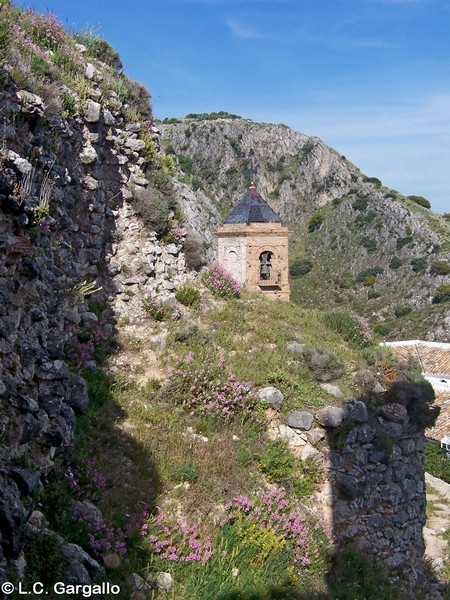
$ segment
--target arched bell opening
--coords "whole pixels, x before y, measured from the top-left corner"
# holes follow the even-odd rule
[[[273,269],[272,261],[273,253],[269,251],[262,251],[259,257],[260,271],[260,281],[267,281],[271,279],[272,273],[272,267]]]

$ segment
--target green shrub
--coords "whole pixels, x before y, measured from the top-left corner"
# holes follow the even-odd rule
[[[376,278],[378,274],[382,274],[384,272],[383,268],[377,265],[377,266],[366,269],[358,273],[356,277],[356,281],[360,283],[365,281],[364,280],[368,277],[366,276],[373,276]]]
[[[356,217],[355,222],[358,226],[364,226],[371,223],[375,218],[376,216],[376,212],[372,210],[370,210],[365,213],[361,213]],[[381,226],[380,229],[382,227],[382,223],[381,222]]]
[[[278,440],[269,443],[265,451],[260,455],[258,463],[258,469],[265,474],[268,480],[273,483],[282,483],[288,480],[294,468],[295,460],[289,448],[285,442]]]
[[[365,277],[363,281],[363,285],[367,287],[371,287],[371,286],[375,285],[376,281],[376,276],[372,274],[370,274]]]
[[[383,337],[387,336],[390,333],[391,329],[387,326],[385,324],[379,323],[381,324],[376,324],[373,328],[374,333]]]
[[[75,97],[66,90],[63,90],[61,95],[63,114],[66,118],[75,117],[77,110],[77,103]]]
[[[88,388],[89,402],[89,406],[90,412],[107,404],[112,399],[112,389],[116,383],[112,377],[105,371],[101,370],[93,370],[85,369],[81,372],[81,376],[85,379]]]
[[[10,47],[12,34],[12,29],[10,25],[10,17],[7,11],[0,11],[0,57],[2,61],[2,65],[6,60],[7,55]],[[4,5],[0,2],[0,6]]]
[[[343,550],[336,553],[333,559],[329,584],[329,597],[335,600],[399,600],[407,598],[398,589],[394,588],[381,567],[376,564],[371,564],[367,557],[351,547],[347,547]]]
[[[308,258],[298,258],[290,265],[290,273],[293,277],[306,275],[308,273],[312,270],[313,264]]]
[[[431,439],[427,439],[425,447],[425,470],[433,476],[438,478],[450,484],[450,462],[445,451],[441,448],[439,443]]]
[[[438,303],[450,301],[450,284],[441,284],[437,289],[435,295],[433,299],[433,303]]]
[[[198,234],[188,233],[184,245],[183,251],[184,251],[186,266],[188,269],[197,270],[203,265],[205,264],[205,260],[203,250],[203,245],[200,239],[197,235]]]
[[[154,190],[140,187],[136,187],[133,191],[133,207],[142,220],[144,226],[156,232],[159,238],[168,233],[171,228],[170,214],[173,207],[168,198],[159,193]]]
[[[342,273],[342,274],[339,281],[339,287],[342,289],[347,289],[352,288],[355,282],[355,279],[352,273],[348,271],[346,271]]]
[[[442,260],[436,260],[431,263],[431,273],[434,275],[446,275],[450,274],[450,263],[446,261]]]
[[[40,532],[30,532],[26,533],[25,542],[26,572],[26,579],[33,583],[38,581],[43,583],[44,587],[49,587],[61,579],[63,560],[61,542],[57,535],[53,535]]]
[[[98,37],[92,29],[86,29],[75,34],[75,39],[86,47],[89,54],[104,63],[112,67],[117,74],[123,69],[123,65],[117,51],[105,40]]]
[[[174,480],[178,482],[178,483],[185,482],[193,483],[198,479],[198,475],[197,470],[194,463],[190,462],[181,465],[176,469],[175,473]]]
[[[332,202],[333,207],[337,207],[343,202],[349,198],[348,196],[341,196],[343,197],[338,197],[333,199]]]
[[[413,309],[409,306],[396,306],[394,310],[394,315],[398,318],[405,316],[411,313]]]
[[[364,181],[375,185],[378,187],[382,185],[382,184],[381,180],[375,177],[364,177]]]
[[[193,160],[189,157],[185,155],[181,154],[179,154],[177,158],[181,169],[187,175],[191,175],[193,171]]]
[[[377,291],[373,290],[370,290],[368,293],[368,299],[376,299],[380,297],[381,297],[381,293]]]
[[[176,299],[182,304],[194,308],[198,308],[200,305],[201,296],[199,290],[191,286],[186,285],[176,290],[175,295]]]
[[[432,208],[431,207],[431,204],[427,199],[422,196],[414,195],[410,195],[406,198],[428,209]]]
[[[126,101],[131,107],[135,109],[140,116],[142,120],[151,119],[152,115],[151,103],[150,101],[151,97],[150,93],[143,84],[126,76],[122,76],[126,91]]]
[[[323,320],[326,325],[335,332],[340,334],[344,340],[354,343],[361,347],[368,345],[369,341],[369,336],[360,322],[351,314],[342,310],[340,311],[334,311],[326,312],[323,317]]]
[[[398,269],[403,263],[403,261],[397,257],[394,256],[391,260],[389,265],[389,269],[390,268],[394,270]]]
[[[377,247],[377,241],[371,238],[365,237],[361,239],[361,245],[370,253],[376,251]]]
[[[333,353],[318,348],[308,347],[303,350],[303,356],[307,365],[312,372],[315,379],[323,382],[337,379],[343,375],[345,371],[344,362]]]
[[[352,205],[353,210],[364,211],[367,207],[368,203],[368,199],[365,197],[359,197]]]
[[[427,257],[418,257],[411,260],[410,263],[411,266],[413,271],[417,273],[425,271],[427,267]]]
[[[112,67],[116,73],[120,72],[123,68],[123,64],[117,51],[105,40],[98,38],[93,39],[88,48],[89,51],[99,60]]]
[[[398,238],[396,242],[396,245],[397,249],[400,249],[406,245],[407,245],[413,242],[413,238],[412,235],[406,235],[408,236]]]
[[[308,224],[308,231],[311,232],[315,231],[315,230],[319,229],[324,221],[324,215],[320,213],[316,213],[318,214],[313,215],[309,221]]]

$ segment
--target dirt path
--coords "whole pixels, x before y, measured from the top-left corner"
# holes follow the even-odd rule
[[[450,485],[426,473],[425,476],[427,491],[427,520],[423,531],[426,547],[425,556],[431,559],[437,569],[442,568],[447,558],[447,549],[449,541],[444,534],[450,530]]]

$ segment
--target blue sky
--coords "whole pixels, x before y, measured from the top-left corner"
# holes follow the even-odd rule
[[[384,184],[405,194],[419,194],[428,198],[436,212],[450,212],[450,0],[85,0],[32,0],[16,5],[29,6],[41,12],[53,11],[68,28],[93,27],[97,34],[109,41],[120,54],[127,74],[145,84],[152,93],[154,116],[160,118],[223,110],[257,121],[283,123],[299,131],[319,137],[349,159],[367,175],[381,179]]]

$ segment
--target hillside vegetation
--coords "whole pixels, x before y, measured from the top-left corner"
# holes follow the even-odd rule
[[[346,395],[361,395],[378,382],[389,383],[393,372],[414,379],[419,375],[415,365],[399,365],[389,353],[372,346],[361,328],[348,317],[346,329],[341,320],[325,318],[320,312],[245,294],[239,299],[216,299],[198,282],[191,287],[200,291],[201,301],[196,309],[180,305],[182,317],[176,321],[141,317],[122,326],[116,340],[101,343],[101,372],[82,371],[90,386],[91,408],[79,421],[75,455],[61,456],[55,482],[46,489],[41,506],[53,529],[100,557],[120,556],[119,565],[107,571],[109,579],[127,588],[124,582],[132,571],[145,577],[147,594],[155,586],[152,597],[215,598],[401,598],[401,591],[392,589],[380,572],[351,550],[343,557],[334,557],[332,540],[322,518],[316,495],[323,481],[321,462],[297,458],[285,441],[269,437],[266,429],[277,413],[258,400],[257,389],[271,384],[285,396],[280,415],[283,423],[290,412],[301,409],[315,412],[323,406],[340,402],[320,383],[325,381],[338,385]],[[71,524],[68,512],[72,498],[93,500],[102,511],[105,525],[92,536],[86,526]],[[136,380],[147,368],[143,347],[161,348],[161,339],[164,347],[156,352],[159,375],[137,385]],[[170,590],[156,589],[161,573],[171,573]],[[70,468],[74,474],[75,488],[63,478]],[[326,362],[309,361],[312,354],[327,356]]]
[[[292,300],[306,306],[319,306],[324,309],[345,306],[370,319],[371,325],[386,339],[422,338],[439,341],[450,341],[447,303],[440,300],[449,282],[450,248],[450,223],[447,219],[431,212],[428,201],[420,196],[405,197],[399,192],[385,187],[379,179],[364,175],[344,157],[315,137],[310,137],[281,125],[258,123],[226,115],[212,119],[199,115],[160,125],[165,147],[193,187],[204,189],[224,215],[242,196],[251,179],[255,179],[260,192],[293,231],[290,238],[292,286]],[[295,263],[308,260],[309,268],[295,272]]]

